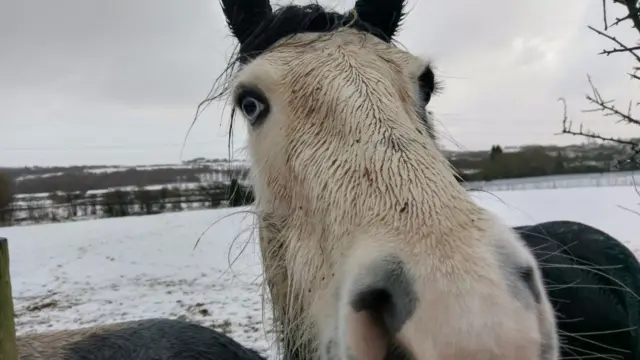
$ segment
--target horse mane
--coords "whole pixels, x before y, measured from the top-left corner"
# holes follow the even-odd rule
[[[304,33],[328,33],[343,28],[352,28],[377,37],[386,42],[390,43],[394,40],[388,37],[383,31],[362,20],[355,10],[344,13],[328,10],[316,3],[305,5],[290,5],[282,6],[264,18],[251,34],[240,46],[235,59],[241,63],[246,63],[256,58],[282,39]],[[397,18],[398,27],[407,14],[402,12]]]

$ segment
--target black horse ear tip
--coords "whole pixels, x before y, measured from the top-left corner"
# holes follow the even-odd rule
[[[354,9],[362,20],[382,32],[385,41],[392,41],[401,26],[401,24],[407,14],[404,10],[408,1],[404,0],[357,0]]]
[[[270,0],[219,0],[219,2],[223,8],[227,8],[232,7],[239,8],[247,12],[262,11],[266,10],[271,12],[271,7]]]
[[[270,0],[219,0],[229,27],[234,36],[242,43],[247,40],[258,25],[271,15],[272,11]]]

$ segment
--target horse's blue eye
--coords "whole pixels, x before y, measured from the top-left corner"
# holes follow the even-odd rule
[[[255,119],[259,115],[261,110],[264,106],[257,100],[251,97],[247,97],[242,100],[241,107],[243,112],[248,119]]]
[[[269,111],[268,101],[261,92],[253,90],[244,90],[239,93],[236,99],[236,105],[243,113],[250,125],[255,126],[260,122],[265,119]]]

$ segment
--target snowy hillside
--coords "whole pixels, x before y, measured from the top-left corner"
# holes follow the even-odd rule
[[[152,317],[186,317],[229,333],[243,344],[267,354],[270,339],[263,325],[268,319],[269,310],[263,313],[259,253],[250,208],[219,209],[68,223],[0,228],[0,237],[9,237],[18,332],[71,328],[94,324]],[[512,226],[556,219],[581,221],[604,230],[623,241],[634,251],[640,251],[640,216],[631,212],[640,210],[640,199],[632,187],[587,188],[501,192],[472,192],[474,199],[496,213]],[[200,244],[194,249],[195,242],[204,231]]]

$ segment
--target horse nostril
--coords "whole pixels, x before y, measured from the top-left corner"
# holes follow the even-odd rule
[[[380,329],[386,333],[395,332],[391,325],[392,325],[395,311],[395,305],[393,302],[392,296],[386,289],[367,289],[356,294],[351,303],[352,309],[356,312],[366,312]]]
[[[349,347],[353,354],[352,358],[359,360],[404,360],[407,359],[395,350],[397,335],[416,310],[418,298],[414,286],[414,282],[407,271],[404,263],[399,257],[392,255],[387,255],[370,263],[352,280],[349,295],[350,314],[347,321],[349,338]]]
[[[402,260],[394,256],[388,256],[368,266],[355,280],[350,301],[350,306],[355,313],[365,312],[377,326],[389,336],[395,336],[413,314],[416,308],[418,298],[409,275]]]

